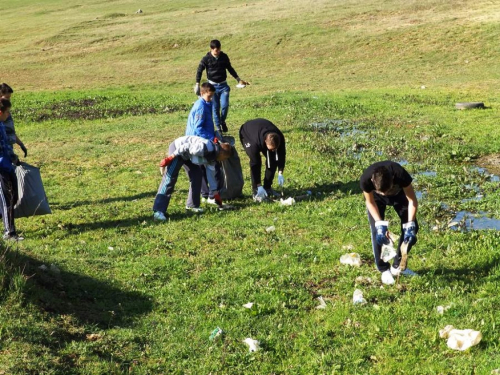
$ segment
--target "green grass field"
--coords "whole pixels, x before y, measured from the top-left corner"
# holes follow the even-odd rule
[[[500,4],[493,1],[282,1],[224,1],[201,5],[191,0],[139,3],[125,0],[77,2],[14,0],[1,12],[7,27],[0,38],[3,48],[1,79],[16,90],[12,100],[17,132],[30,151],[26,162],[40,167],[53,215],[17,219],[16,224],[26,241],[2,248],[0,268],[0,374],[489,374],[500,367],[499,336],[500,234],[495,230],[468,230],[468,219],[450,228],[455,212],[466,211],[479,215],[473,225],[481,222],[481,215],[500,220],[499,180],[477,169],[482,158],[500,153],[498,44]],[[221,213],[210,207],[200,217],[184,212],[188,181],[182,173],[169,208],[170,222],[162,224],[152,221],[152,205],[160,179],[157,165],[171,141],[184,133],[188,112],[196,97],[192,92],[197,65],[212,38],[219,38],[240,76],[253,84],[240,91],[231,80],[230,134],[236,137],[239,126],[248,119],[265,116],[279,126],[287,138],[286,197],[312,192],[312,198],[286,208],[277,203],[257,205],[251,200],[248,158],[238,144],[245,180],[244,197],[233,202],[237,210]],[[410,254],[409,266],[420,276],[400,279],[399,286],[383,287],[372,260],[369,229],[358,179],[364,169],[373,162],[388,159],[404,162],[419,193],[419,241]],[[448,325],[482,331],[482,343],[464,352],[450,350],[437,332]],[[359,253],[363,264],[358,268],[341,265],[339,256],[352,251]],[[484,101],[486,110],[457,111],[453,105],[466,101]],[[247,336],[260,341],[261,349],[251,354],[243,341]],[[367,305],[352,304],[353,290],[362,289]],[[208,336],[219,326],[225,333],[211,342]],[[390,209],[391,229],[397,229],[395,213]],[[326,309],[316,309],[320,295],[326,302]],[[452,306],[440,316],[435,309],[439,306]],[[253,301],[251,310],[242,306]]]

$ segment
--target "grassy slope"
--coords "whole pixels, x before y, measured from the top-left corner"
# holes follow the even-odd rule
[[[492,40],[497,31],[498,6],[493,3],[461,3],[452,7],[443,2],[292,2],[228,3],[202,8],[194,2],[140,5],[124,1],[85,3],[44,2],[43,6],[15,1],[6,16],[16,30],[4,44],[13,58],[6,62],[4,79],[21,92],[15,99],[20,135],[30,149],[30,162],[40,165],[54,215],[16,221],[28,239],[6,255],[1,267],[2,303],[0,314],[0,370],[10,373],[327,373],[438,373],[486,373],[499,366],[496,329],[499,322],[497,290],[500,236],[496,232],[464,233],[445,229],[452,214],[439,206],[442,201],[455,210],[487,211],[499,216],[497,184],[463,166],[480,155],[498,151],[497,50]],[[241,75],[255,86],[233,93],[230,117],[232,127],[258,115],[275,120],[285,132],[288,141],[287,195],[312,190],[316,199],[289,208],[250,204],[246,156],[241,154],[246,180],[245,199],[234,202],[239,211],[220,214],[211,210],[199,218],[186,215],[182,209],[188,186],[182,175],[171,205],[172,222],[162,226],[151,222],[150,209],[159,180],[156,164],[168,142],[183,132],[195,67],[207,44],[198,36],[215,27]],[[360,172],[376,158],[407,159],[410,172],[437,171],[437,177],[417,176],[417,188],[425,193],[420,212],[422,231],[410,265],[423,277],[402,281],[403,289],[381,287],[371,259],[364,208],[357,185]],[[450,352],[436,332],[447,324],[482,330],[484,341],[466,353]],[[352,136],[311,131],[310,123],[344,118],[363,132]],[[478,93],[492,108],[485,111],[455,112],[453,103]],[[350,243],[365,262],[359,270],[342,267],[337,261]],[[241,341],[248,336],[261,340],[263,351],[250,356]],[[369,303],[366,307],[351,306],[354,287],[362,288]],[[228,332],[223,340],[210,344],[208,334],[218,325]],[[486,197],[482,201],[461,202],[476,195],[468,184],[479,184]],[[104,116],[96,120],[75,119],[75,111]],[[443,317],[435,314],[436,305],[455,304]],[[62,272],[40,272],[40,264],[56,264]],[[327,311],[315,310],[319,294],[327,299]],[[372,277],[373,283],[360,286],[353,281],[360,275]],[[364,144],[365,151],[358,157],[352,152],[354,144]],[[250,312],[240,306],[249,301],[257,303]],[[79,101],[92,98],[92,108]],[[268,234],[265,229],[273,224],[277,230]],[[140,7],[146,12],[140,16],[133,13]],[[38,121],[41,113],[50,120]],[[439,232],[430,230],[438,222]]]

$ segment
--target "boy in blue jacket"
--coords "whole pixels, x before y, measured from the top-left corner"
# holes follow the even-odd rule
[[[198,136],[206,140],[213,141],[216,137],[222,142],[222,133],[219,131],[215,131],[214,123],[212,115],[212,102],[216,89],[212,84],[206,82],[201,85],[199,98],[194,104],[188,117],[187,125],[185,135],[188,136]],[[204,165],[200,165],[202,172],[201,191],[201,195],[204,201],[211,204],[216,204],[214,197],[210,192],[216,190],[220,190],[222,182],[222,175],[220,163],[214,163],[215,173],[215,180],[216,186],[210,186],[207,176],[207,171]],[[185,165],[186,172],[188,167]]]
[[[4,232],[3,239],[17,241],[25,239],[17,235],[14,222],[14,207],[18,199],[18,185],[14,167],[12,163],[11,156],[13,152],[7,136],[3,122],[9,118],[11,105],[10,101],[6,99],[0,99],[0,212],[4,227]]]

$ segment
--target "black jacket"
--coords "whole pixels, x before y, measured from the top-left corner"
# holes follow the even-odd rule
[[[238,75],[234,69],[231,65],[228,55],[221,51],[218,58],[216,58],[209,52],[203,57],[199,64],[196,75],[196,82],[200,83],[203,71],[206,69],[207,73],[207,79],[213,82],[217,83],[221,83],[227,80],[227,75],[226,70],[238,81],[240,81]]]
[[[281,131],[270,121],[262,118],[252,120],[248,121],[241,126],[240,131],[240,140],[246,152],[250,159],[250,164],[253,181],[260,183],[261,179],[261,153],[266,157],[266,161],[269,166],[269,162],[268,158],[275,158],[277,165],[279,171],[283,171],[285,167],[286,157],[286,152],[285,139]],[[272,132],[279,134],[280,140],[280,145],[276,151],[270,152],[265,143],[266,134]]]

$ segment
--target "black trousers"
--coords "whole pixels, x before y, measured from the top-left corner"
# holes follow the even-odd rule
[[[14,220],[14,207],[18,200],[18,186],[16,174],[13,170],[12,172],[0,172],[0,214],[2,215],[2,219],[4,227],[4,235],[16,235],[16,232]]]
[[[397,249],[397,254],[393,262],[393,267],[398,269],[401,259],[401,253],[400,248],[404,238],[403,229],[402,225],[408,222],[408,210],[409,202],[403,190],[402,189],[399,193],[393,196],[384,196],[374,193],[375,202],[378,208],[381,219],[384,220],[387,206],[393,206],[400,219],[400,229],[401,233]],[[380,272],[384,272],[390,268],[390,263],[384,262],[381,258],[381,247],[376,240],[376,234],[375,221],[368,211],[368,216],[371,232],[371,238],[374,257],[376,267]],[[419,229],[417,220],[415,218],[416,232],[417,234]],[[411,249],[412,245],[408,245],[408,253]]]

